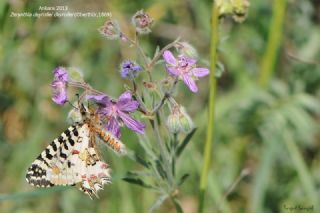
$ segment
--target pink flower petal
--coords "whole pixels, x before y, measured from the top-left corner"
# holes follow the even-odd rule
[[[196,93],[198,90],[197,85],[196,85],[194,80],[188,75],[183,75],[183,80],[184,82],[192,92]]]
[[[130,92],[125,92],[119,96],[118,100],[116,105],[119,110],[127,112],[132,112],[136,110],[139,106],[139,103],[137,101],[133,100],[132,95]]]
[[[67,90],[66,86],[67,88],[66,82],[61,81],[57,80],[54,80],[51,85],[52,86],[53,94],[52,100],[57,104],[60,105],[66,104],[65,103],[68,101]]]
[[[120,138],[121,137],[120,128],[117,120],[113,117],[106,123],[105,128],[109,131],[115,136],[118,138]]]
[[[173,55],[170,51],[166,50],[163,54],[163,57],[166,62],[171,65],[176,65],[177,61]]]
[[[192,71],[193,75],[199,77],[203,77],[208,75],[209,73],[209,69],[205,68],[193,68]]]
[[[110,98],[108,96],[104,95],[87,95],[86,98],[87,100],[92,101],[93,101],[104,106],[108,105],[110,102]]]
[[[117,103],[117,108],[122,111],[128,112],[132,112],[136,110],[139,106],[139,103],[137,101],[128,99],[124,99],[126,100],[119,100]]]
[[[119,96],[118,101],[119,99],[119,101],[127,99],[132,99],[132,94],[129,92],[127,91],[123,93]]]
[[[174,67],[168,67],[167,65],[166,69],[170,74],[174,76],[178,76],[180,74],[176,71],[178,70]]]
[[[126,126],[130,129],[138,133],[143,134],[144,134],[144,130],[145,126],[144,124],[134,119],[127,114],[123,112],[119,111],[118,113],[120,117]]]

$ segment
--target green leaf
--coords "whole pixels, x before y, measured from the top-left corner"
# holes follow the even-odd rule
[[[225,72],[225,68],[223,64],[219,61],[218,61],[216,65],[217,68],[216,69],[215,75],[217,78],[221,77],[224,72]]]
[[[156,160],[156,168],[160,175],[163,179],[167,179],[167,175],[164,169],[163,168],[162,164],[161,164],[160,160]]]
[[[181,186],[190,175],[187,173],[183,175],[180,179],[178,183],[178,186]]]
[[[161,59],[157,60],[158,61],[154,64],[156,65],[165,64],[165,61],[162,59]]]
[[[161,196],[153,203],[148,212],[152,212],[154,211],[161,206],[161,205],[168,197],[168,195],[163,195]]]
[[[147,161],[135,153],[133,152],[128,152],[127,155],[129,158],[135,161],[140,164],[146,168],[150,168],[150,164],[151,166],[150,162]]]
[[[186,146],[190,141],[192,137],[197,129],[196,128],[194,129],[189,133],[178,147],[176,153],[177,158],[179,155],[180,157],[180,155]]]
[[[160,50],[160,46],[158,45],[157,45],[153,58],[154,58],[159,54]]]
[[[138,178],[124,177],[126,178],[123,178],[121,179],[129,183],[141,186],[147,188],[155,188],[150,185],[145,183],[142,179]]]
[[[173,198],[173,202],[175,206],[177,213],[183,213],[183,210],[179,202],[176,198]]]
[[[126,173],[126,177],[131,177],[144,176],[144,177],[148,176],[151,177],[149,176],[154,176],[154,174],[149,172],[135,171],[129,171]]]

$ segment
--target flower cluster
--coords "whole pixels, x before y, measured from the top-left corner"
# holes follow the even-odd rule
[[[188,43],[177,40],[161,49],[157,50],[153,58],[146,55],[138,40],[140,35],[151,32],[150,28],[153,23],[153,19],[141,9],[130,19],[135,29],[135,37],[131,38],[122,31],[116,20],[108,20],[97,30],[108,39],[120,39],[131,47],[135,47],[143,60],[125,60],[120,65],[119,77],[125,82],[125,91],[116,99],[103,92],[93,89],[93,87],[83,80],[83,75],[76,69],[59,67],[54,70],[54,79],[52,83],[53,95],[52,99],[57,105],[62,105],[68,102],[67,87],[74,87],[84,89],[83,93],[79,95],[78,102],[94,103],[93,111],[99,121],[98,126],[112,134],[113,138],[120,139],[122,126],[140,134],[145,134],[137,140],[146,152],[145,156],[149,160],[139,159],[135,160],[144,165],[155,180],[154,189],[161,188],[160,194],[165,194],[169,198],[175,199],[172,195],[177,189],[180,181],[175,180],[175,171],[171,168],[175,168],[175,158],[179,155],[176,150],[182,150],[187,142],[179,148],[178,134],[189,134],[185,137],[189,140],[194,132],[194,125],[185,108],[177,100],[177,84],[181,81],[194,93],[198,92],[198,87],[196,83],[199,79],[209,75],[209,69],[197,65],[198,55],[195,49]],[[69,117],[74,122],[79,122],[79,110],[71,110]],[[127,177],[125,181],[137,183],[136,179],[131,179]],[[158,66],[155,70],[155,65],[160,64],[164,59],[165,66]],[[110,145],[117,148],[116,142],[112,139]],[[152,147],[151,140],[156,142],[157,147]],[[136,118],[140,118],[148,122],[141,122]],[[152,139],[146,134],[152,132]],[[165,72],[157,72],[159,68]],[[145,131],[148,127],[151,131]],[[171,52],[174,48],[176,53]],[[139,183],[144,182],[139,179]]]

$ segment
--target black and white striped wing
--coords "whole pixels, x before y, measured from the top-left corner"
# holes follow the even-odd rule
[[[56,185],[72,185],[80,181],[81,179],[79,172],[76,172],[78,168],[74,168],[75,164],[78,167],[83,167],[74,156],[75,150],[80,150],[87,145],[89,138],[88,132],[83,124],[76,125],[71,126],[66,130],[57,138],[52,141],[46,148],[37,158],[32,164],[29,168],[26,175],[26,179],[28,183],[37,187],[50,187]]]
[[[57,138],[51,142],[48,146],[37,158],[27,170],[26,179],[28,183],[37,187],[51,187],[57,185],[73,185],[77,184],[79,188],[87,194],[96,194],[97,191],[101,189],[103,185],[110,182],[109,167],[105,162],[101,161],[90,141],[91,139],[90,130],[87,124],[85,123],[71,126],[66,130]]]

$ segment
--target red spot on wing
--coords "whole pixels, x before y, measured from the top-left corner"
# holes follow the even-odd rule
[[[75,155],[73,154],[78,154],[81,153],[77,150],[72,150],[72,154]]]
[[[105,164],[103,164],[99,167],[102,169],[106,169],[110,166],[109,165],[104,163]]]
[[[96,175],[92,175],[91,174],[90,179],[97,179],[97,176]]]

